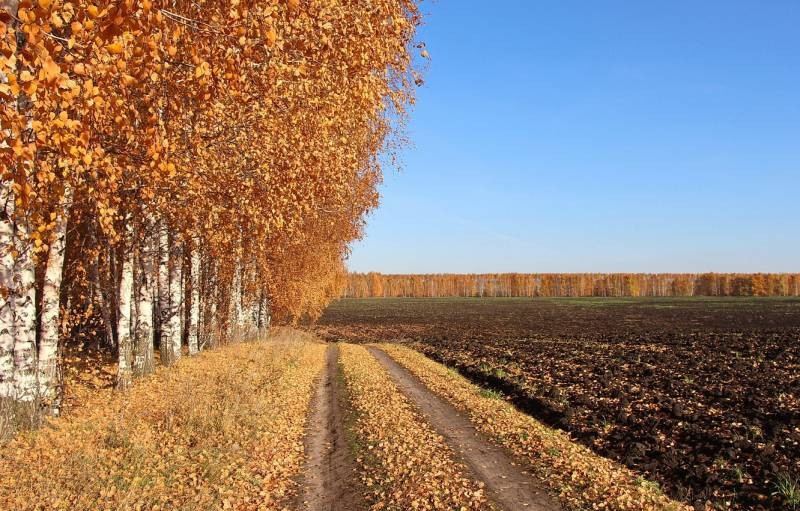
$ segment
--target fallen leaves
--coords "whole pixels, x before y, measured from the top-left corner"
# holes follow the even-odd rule
[[[115,43],[107,44],[106,48],[110,53],[115,54],[119,54],[123,53],[124,49],[124,47],[121,43],[117,42],[113,42]]]
[[[40,431],[22,434],[0,450],[0,509],[210,509],[227,508],[241,510],[283,509],[283,502],[296,491],[295,479],[302,466],[304,426],[314,380],[324,365],[324,345],[301,342],[252,342],[207,352],[141,380],[128,393],[97,392],[71,417],[56,419]]]
[[[362,469],[362,480],[366,487],[373,509],[417,509],[422,510],[445,509],[490,509],[483,492],[482,485],[465,476],[462,468],[453,458],[453,454],[444,441],[415,409],[396,387],[385,370],[362,346],[346,345],[341,346],[341,366],[347,385],[347,390],[356,414],[355,428],[357,437],[358,461]]]

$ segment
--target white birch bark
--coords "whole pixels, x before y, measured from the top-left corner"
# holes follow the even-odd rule
[[[0,190],[0,399],[13,397],[14,391],[13,382],[14,362],[13,358],[14,342],[14,307],[13,292],[14,287],[13,278],[14,265],[13,248],[13,215],[14,201],[10,182],[2,182]]]
[[[133,275],[133,258],[134,252],[132,244],[133,239],[130,219],[126,226],[127,238],[123,247],[123,257],[120,280],[117,318],[118,352],[118,367],[116,385],[118,389],[128,388],[132,382],[132,327]]]
[[[35,398],[36,390],[35,359],[35,298],[33,261],[28,238],[27,219],[14,219],[15,207],[15,197],[11,189],[11,183],[3,183],[3,196],[4,216],[0,223],[0,246],[3,268],[3,299],[1,316],[4,328],[0,328],[0,392],[15,399],[29,401]],[[16,19],[19,4],[18,0],[3,0],[0,7]],[[21,109],[25,101],[24,96],[18,96],[15,100],[17,110]],[[9,77],[1,75],[2,82],[7,83]],[[26,167],[23,172],[28,173]]]
[[[14,270],[13,241],[14,229],[13,225],[14,203],[14,196],[11,188],[13,182],[4,180],[0,176],[0,399],[13,397],[14,389],[13,382],[14,362],[13,358],[14,340],[14,325],[13,274]],[[0,9],[16,16],[17,8],[17,0],[3,0],[0,4]],[[8,149],[9,145],[5,140],[10,134],[11,130],[4,130],[0,148]],[[0,73],[0,83],[8,83],[8,78],[4,73]]]
[[[42,294],[38,356],[38,380],[40,397],[50,406],[53,413],[57,415],[60,407],[58,401],[60,378],[59,344],[60,332],[60,295],[63,272],[64,258],[69,212],[72,200],[73,192],[71,187],[67,186],[63,196],[64,205],[60,208],[50,245],[46,264]]]
[[[173,363],[180,359],[182,354],[182,313],[181,313],[183,298],[182,273],[183,259],[181,246],[173,240],[173,246],[170,251],[169,258],[169,315],[168,319],[169,325],[169,336],[168,340],[171,344],[171,360]],[[164,336],[161,341],[164,342]]]
[[[174,359],[173,352],[171,311],[170,302],[171,295],[170,290],[170,257],[169,234],[166,226],[162,224],[159,228],[158,235],[158,268],[157,272],[158,320],[159,344],[161,356],[161,363],[167,366],[171,365]]]
[[[269,307],[269,299],[266,292],[262,291],[260,297],[258,304],[258,318],[257,327],[259,330],[261,335],[265,337],[268,333],[270,325],[271,319]]]
[[[187,258],[186,250],[189,250],[185,245],[181,245],[181,278],[180,285],[181,299],[179,308],[180,312],[179,316],[180,320],[180,335],[181,347],[185,341],[188,343],[188,334],[189,320],[188,315],[190,312],[190,301],[191,299],[189,286],[190,272],[190,263]]]
[[[193,355],[197,354],[199,350],[200,290],[200,270],[201,262],[199,248],[195,246],[191,253],[190,278],[190,307],[188,331],[188,341],[189,355]]]
[[[35,399],[37,394],[36,371],[36,314],[35,291],[35,269],[33,257],[33,250],[29,237],[30,230],[27,218],[16,219],[14,242],[16,254],[14,269],[14,384],[16,399],[20,401],[31,401]]]
[[[139,256],[137,303],[137,314],[135,338],[133,371],[136,376],[152,373],[154,369],[153,362],[153,355],[154,327],[153,303],[155,292],[156,271],[154,267],[155,249],[155,242],[152,235],[145,235],[142,244]]]
[[[235,267],[231,287],[229,313],[229,336],[231,341],[240,341],[244,325],[243,309],[242,304],[242,270],[241,261],[237,261]]]

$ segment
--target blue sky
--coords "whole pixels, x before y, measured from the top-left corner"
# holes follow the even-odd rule
[[[386,172],[381,207],[369,217],[365,239],[353,245],[350,270],[392,273],[463,272],[599,272],[800,271],[800,3],[796,1],[687,1],[653,2],[566,0],[482,2],[467,0],[442,0],[422,4],[427,16],[420,35],[432,57],[408,130],[412,145],[403,152],[403,170]]]

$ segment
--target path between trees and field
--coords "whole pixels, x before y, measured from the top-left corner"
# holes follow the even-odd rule
[[[306,441],[307,460],[305,470],[305,486],[299,497],[298,508],[310,511],[350,511],[363,509],[365,505],[358,486],[358,473],[349,451],[349,446],[345,430],[345,411],[342,407],[344,396],[338,376],[338,346],[332,345],[327,348],[325,368],[318,384],[317,391],[311,403],[311,415],[308,425],[308,435]]]
[[[464,416],[451,405],[433,394],[420,380],[399,365],[386,352],[374,347],[368,347],[369,351],[387,370],[398,387],[427,418],[435,430],[442,435],[453,450],[469,468],[477,480],[485,482],[487,494],[491,500],[508,511],[525,510],[556,510],[562,508],[548,496],[531,474],[526,471],[505,451],[487,441]]]

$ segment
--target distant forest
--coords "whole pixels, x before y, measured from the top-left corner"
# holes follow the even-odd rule
[[[800,296],[800,273],[755,274],[706,273],[702,274],[586,273],[560,274],[548,273],[536,274],[514,273],[488,274],[426,274],[410,275],[371,273],[349,273],[342,296],[352,298],[385,297],[612,297],[731,296]]]

